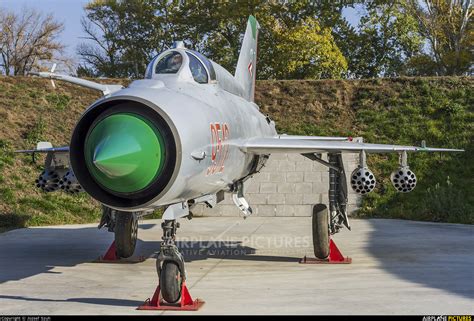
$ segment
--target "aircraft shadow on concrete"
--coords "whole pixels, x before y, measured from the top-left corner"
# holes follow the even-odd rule
[[[369,220],[373,228],[367,247],[368,253],[378,260],[382,269],[405,280],[422,285],[447,291],[469,298],[474,298],[474,291],[472,287],[474,256],[474,226],[413,222],[408,221],[380,220]],[[0,234],[0,283],[21,279],[43,273],[62,273],[51,271],[58,266],[68,267],[91,262],[104,253],[113,240],[113,234],[89,227],[80,229],[60,228],[21,229]],[[258,255],[255,248],[244,246],[239,242],[216,241],[178,241],[178,246],[184,253],[186,262],[213,259],[226,259],[283,262],[297,262],[299,258],[274,255]],[[156,242],[138,240],[136,254],[152,259],[156,257],[160,242],[157,238]],[[353,264],[357,264],[357,258],[354,258]],[[397,228],[392,228],[395,221]]]
[[[370,254],[378,260],[384,270],[405,280],[432,288],[436,288],[469,298],[474,298],[474,289],[472,285],[474,274],[472,268],[474,264],[474,226],[470,225],[445,224],[381,219],[373,219],[369,221],[373,228],[369,238],[367,249]],[[395,221],[397,227],[393,228]]]
[[[66,303],[69,302],[80,303],[101,305],[116,306],[120,306],[137,307],[143,304],[145,301],[129,300],[120,299],[104,298],[71,298],[60,300],[62,299],[50,299],[34,298],[23,296],[0,295],[0,299],[5,299],[26,301],[31,302],[62,302]]]
[[[148,224],[142,223],[139,224],[140,229],[145,230],[151,229],[157,225],[158,224],[152,224],[146,223]]]
[[[0,235],[0,280],[0,284],[9,281],[19,280],[42,273],[62,273],[51,271],[56,267],[71,267],[83,263],[91,263],[106,252],[113,240],[113,234],[93,227],[85,228],[46,228],[13,230]],[[256,249],[244,246],[238,241],[229,242],[216,240],[217,241],[177,241],[177,245],[184,254],[186,262],[211,259],[234,259],[239,260],[297,262],[299,258],[282,256],[264,255],[255,255]],[[134,255],[152,259],[156,258],[160,246],[159,233],[156,241],[148,241],[138,240]]]
[[[99,231],[97,228],[89,227],[87,228],[42,228],[13,230],[0,235],[0,263],[0,284],[9,281],[18,280],[43,273],[62,273],[51,271],[56,267],[71,267],[83,263],[92,262],[105,252],[113,240],[113,234],[105,231]]]

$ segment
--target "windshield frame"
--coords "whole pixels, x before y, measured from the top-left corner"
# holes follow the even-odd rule
[[[216,81],[216,74],[213,66],[211,61],[206,57],[200,53],[196,51],[188,49],[186,49],[186,52],[191,54],[199,60],[203,65],[207,72],[208,76],[208,83],[210,83],[214,81]]]
[[[210,77],[209,72],[205,66],[199,58],[188,51],[186,51],[186,53],[188,56],[189,64],[188,62],[189,70],[190,72],[193,77],[194,81],[199,84],[209,84],[210,82]],[[196,78],[193,72],[193,70],[191,66],[193,62],[192,59],[192,58],[196,59],[197,63],[203,68],[206,76],[206,81],[201,82],[201,81],[196,80]]]

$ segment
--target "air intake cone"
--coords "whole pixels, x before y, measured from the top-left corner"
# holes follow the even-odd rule
[[[127,113],[117,113],[100,120],[90,132],[85,141],[84,149],[86,165],[95,181],[110,191],[120,193],[135,193],[149,186],[159,175],[163,166],[165,149],[162,136],[159,131],[155,129],[153,125],[143,117],[135,114]]]

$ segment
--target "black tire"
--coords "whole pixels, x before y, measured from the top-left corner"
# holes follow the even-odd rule
[[[317,259],[324,259],[328,258],[329,254],[329,225],[328,210],[326,205],[322,204],[317,204],[313,207],[312,224],[312,232],[314,253]]]
[[[164,261],[162,267],[160,278],[160,283],[161,293],[164,300],[169,303],[176,303],[180,299],[181,293],[181,276],[178,265],[174,262],[170,261]]]
[[[114,230],[115,236],[116,253],[117,257],[122,258],[127,258],[132,256],[134,252],[136,245],[138,233],[138,219],[135,213],[117,211],[115,215],[115,226]]]

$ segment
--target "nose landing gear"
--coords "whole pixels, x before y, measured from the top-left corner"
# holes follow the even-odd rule
[[[198,310],[205,302],[199,299],[193,300],[189,293],[186,284],[186,272],[184,266],[184,260],[183,255],[179,251],[175,243],[175,237],[177,228],[179,228],[179,223],[175,220],[165,220],[162,224],[163,236],[159,253],[156,264],[159,281],[159,284],[152,298],[145,301],[144,305],[138,307],[138,310]]]
[[[184,259],[182,255],[179,251],[175,243],[175,236],[177,228],[179,228],[179,223],[174,220],[165,220],[162,224],[163,236],[159,255],[157,259],[157,270],[163,298],[169,303],[176,303],[179,299],[181,295],[181,291],[180,287],[181,283],[185,281],[186,275],[184,265]]]

